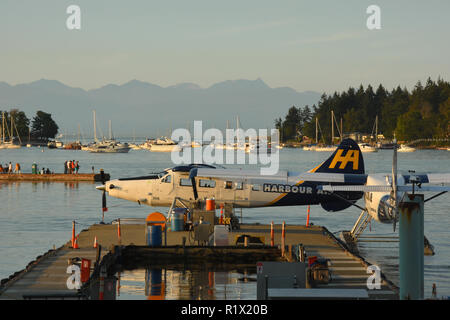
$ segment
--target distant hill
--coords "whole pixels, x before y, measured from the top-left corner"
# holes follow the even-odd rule
[[[31,83],[12,85],[0,81],[0,110],[9,110],[14,107],[24,111],[31,120],[38,109],[50,113],[60,128],[60,133],[76,134],[79,123],[84,135],[93,135],[93,123],[92,110],[96,109],[97,119],[97,128],[107,135],[108,131],[108,120],[112,121],[114,136],[132,136],[134,131],[139,136],[167,135],[170,129],[190,126],[194,120],[203,120],[205,128],[213,127],[221,129],[226,128],[226,121],[229,120],[231,129],[235,127],[237,115],[243,128],[263,128],[272,127],[275,118],[284,116],[289,107],[317,104],[321,94],[313,91],[299,92],[287,87],[271,88],[262,79],[250,80],[229,80],[217,83],[207,88],[203,88],[193,83],[182,83],[164,88],[155,84],[134,80],[121,85],[109,84],[97,89],[87,90],[71,87],[55,80],[42,79]]]

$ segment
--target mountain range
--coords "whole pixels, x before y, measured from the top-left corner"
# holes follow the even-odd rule
[[[170,129],[192,127],[193,120],[203,120],[203,131],[210,127],[226,129],[228,119],[230,128],[236,127],[236,117],[239,117],[241,127],[258,129],[273,128],[275,118],[283,117],[292,105],[299,107],[316,104],[322,94],[312,91],[299,92],[289,87],[270,88],[262,79],[250,80],[229,80],[217,83],[207,88],[203,88],[193,83],[181,83],[176,85],[165,87],[137,80],[132,80],[121,85],[108,84],[96,89],[86,90],[68,86],[56,80],[41,79],[30,83],[11,85],[5,82],[0,82],[0,110],[8,110],[15,108],[25,112],[28,118],[32,119],[38,110],[50,113],[60,129],[58,133],[77,134],[79,125],[84,136],[93,136],[93,110],[96,110],[98,135],[108,136],[108,121],[111,120],[114,136],[140,136],[155,137],[161,135],[170,135]]]

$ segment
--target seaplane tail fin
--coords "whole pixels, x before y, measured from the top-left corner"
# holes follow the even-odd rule
[[[364,163],[361,150],[356,142],[351,139],[344,139],[330,157],[320,165],[312,170],[310,172],[333,174],[342,174],[344,177],[344,182],[335,184],[342,185],[348,184],[349,182],[346,176],[357,175],[364,175],[365,172],[364,167]],[[330,212],[339,211],[347,208],[352,205],[350,204],[355,202],[363,196],[363,192],[347,192],[336,192],[335,194],[341,197],[335,197],[334,201],[327,201],[321,202],[322,208]],[[346,201],[342,200],[342,198],[348,199]],[[365,183],[361,182],[359,183],[363,184]]]
[[[310,172],[321,173],[332,173],[355,174],[364,174],[364,163],[361,150],[358,145],[354,140],[350,139],[344,139],[329,158],[324,162],[320,165],[310,171]]]

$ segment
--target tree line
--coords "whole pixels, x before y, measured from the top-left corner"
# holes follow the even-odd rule
[[[5,140],[10,137],[14,138],[18,138],[22,141],[28,140],[28,138],[34,141],[47,141],[55,137],[58,132],[58,126],[52,118],[50,114],[43,111],[37,111],[35,116],[31,122],[24,112],[17,109],[12,109],[9,111],[0,111],[0,136],[4,131],[5,136]]]
[[[436,82],[428,78],[424,86],[419,80],[411,92],[399,86],[389,91],[380,84],[375,91],[369,84],[366,89],[362,85],[357,89],[350,87],[347,91],[335,92],[331,95],[323,94],[317,105],[300,107],[292,106],[288,111],[284,120],[281,118],[275,119],[275,127],[280,130],[280,135],[283,142],[290,140],[300,140],[305,136],[315,138],[317,117],[320,126],[319,141],[329,143],[331,139],[331,111],[333,111],[336,119],[334,128],[339,128],[342,119],[343,133],[351,133],[356,132],[369,134],[374,133],[375,118],[378,118],[378,133],[382,133],[387,139],[392,139],[395,135],[398,140],[405,141],[426,138],[447,139],[450,135],[450,83],[439,78]],[[339,130],[335,129],[335,137]]]

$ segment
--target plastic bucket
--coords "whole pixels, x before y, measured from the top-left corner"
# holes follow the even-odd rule
[[[171,222],[171,231],[184,231],[184,213],[176,212],[175,211],[172,215]]]
[[[151,225],[146,228],[148,229],[147,236],[147,245],[150,246],[161,246],[162,244],[162,229],[161,225]]]
[[[215,210],[215,200],[213,199],[206,199],[206,211],[211,211]]]

